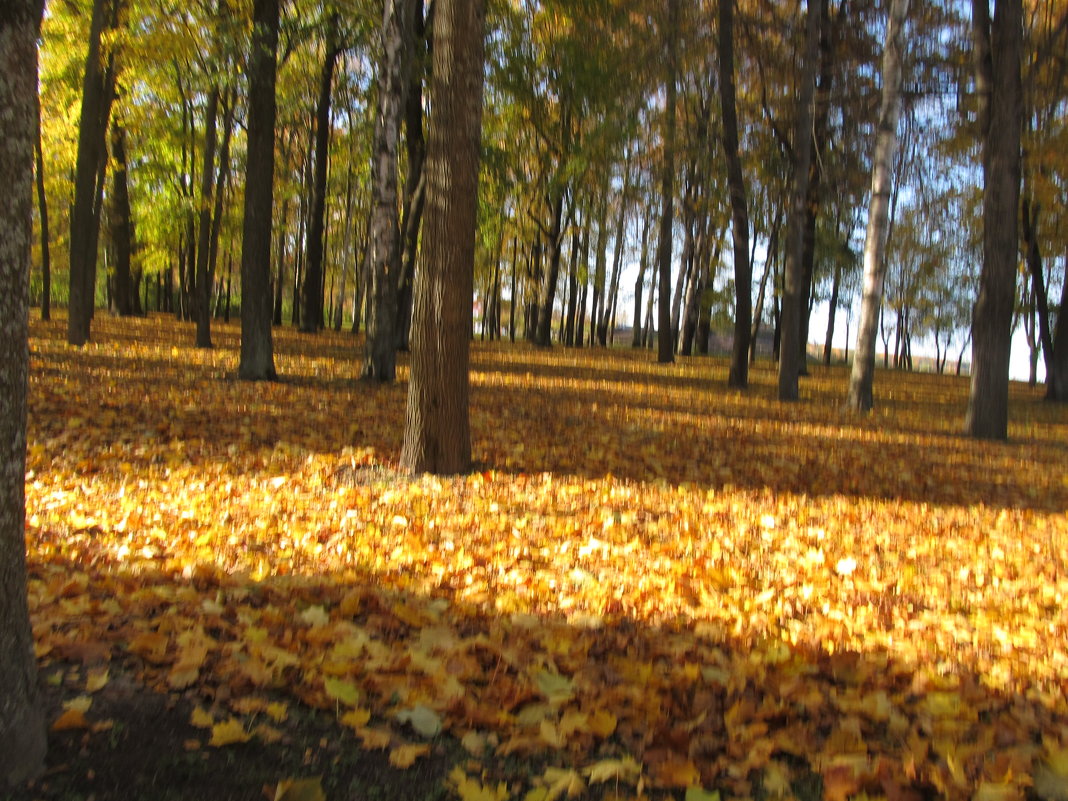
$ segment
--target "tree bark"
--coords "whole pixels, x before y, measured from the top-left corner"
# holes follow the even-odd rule
[[[1060,305],[1061,312],[1058,314],[1052,338],[1052,356],[1048,364],[1046,396],[1047,400],[1057,402],[1068,402],[1068,313],[1064,312],[1068,309],[1068,274],[1062,282]],[[1065,259],[1068,264],[1068,252],[1065,252]]]
[[[1022,228],[1024,236],[1025,259],[1033,282],[1033,298],[1038,326],[1038,340],[1041,346],[1047,377],[1052,373],[1053,343],[1049,320],[1048,299],[1041,252],[1038,240],[1040,208],[1039,204],[1025,197],[1022,202]]]
[[[375,122],[372,167],[372,220],[369,240],[371,296],[362,376],[385,383],[393,381],[396,373],[396,344],[397,302],[401,261],[401,249],[397,202],[397,184],[398,146],[408,84],[408,64],[411,49],[410,0],[385,0],[381,36],[383,57],[379,68],[377,108]]]
[[[330,117],[333,77],[340,50],[338,44],[338,15],[335,10],[328,17],[325,44],[326,53],[320,75],[319,92],[316,108],[315,127],[314,169],[305,273],[302,299],[304,308],[301,317],[301,330],[310,333],[318,332],[323,326],[323,295],[321,288],[323,274],[324,228],[331,121]]]
[[[41,310],[41,319],[47,321],[51,319],[51,269],[48,212],[48,205],[46,196],[41,132],[40,103],[37,103],[37,125],[35,147],[35,172],[39,214],[40,218],[40,236],[42,279]]]
[[[112,243],[115,255],[113,288],[114,306],[119,315],[126,316],[133,314],[133,300],[131,296],[131,280],[132,224],[127,175],[127,163],[125,145],[125,128],[117,123],[111,126],[112,155],[115,165],[112,183],[111,206],[109,216]]]
[[[973,0],[973,27],[977,89],[980,105],[980,126],[983,154],[983,259],[978,298],[973,314],[973,352],[971,382],[965,430],[971,437],[986,439],[1007,439],[1009,364],[1018,244],[1018,217],[1021,171],[1021,100],[1022,0],[997,0],[992,25],[987,0]]]
[[[719,0],[719,70],[724,149],[727,162],[727,170],[732,212],[732,237],[735,280],[736,308],[731,360],[727,386],[745,389],[748,385],[749,348],[752,320],[752,267],[749,257],[749,221],[745,183],[738,151],[739,144],[734,75],[733,28],[734,0]]]
[[[657,258],[659,285],[658,318],[658,363],[672,363],[674,359],[674,337],[671,324],[671,277],[672,231],[674,212],[675,145],[678,63],[678,35],[680,0],[668,0],[668,19],[665,33],[667,46],[665,123],[664,130],[664,152],[661,179],[661,209]]]
[[[37,43],[43,6],[42,0],[9,0],[0,12],[0,117],[4,122],[4,145],[0,149],[0,185],[5,186],[6,200],[0,206],[0,351],[5,355],[0,362],[0,788],[19,784],[40,773],[46,749],[45,725],[37,690],[37,671],[28,609],[25,546],[25,487],[28,366],[28,322],[34,146],[37,135]]]
[[[427,164],[427,205],[425,213],[425,242],[415,280],[411,374],[401,465],[409,471],[448,474],[468,471],[472,459],[469,417],[469,351],[472,328],[472,302],[482,105],[484,32],[484,0],[438,0],[434,24],[432,98]]]
[[[275,380],[277,376],[273,359],[271,286],[270,281],[270,253],[272,226],[276,100],[275,94],[276,62],[279,22],[279,0],[253,0],[253,33],[249,72],[246,174],[241,269],[241,349],[238,376],[245,380]]]
[[[105,27],[113,26],[118,13],[118,0],[94,0],[90,24],[88,50],[85,63],[78,139],[74,194],[70,225],[70,287],[67,343],[78,346],[83,345],[89,340],[93,307],[95,302],[96,226],[98,218],[95,212],[99,173],[106,162],[104,155],[106,131],[113,97],[112,56],[102,59],[101,40]]]
[[[873,407],[873,387],[879,319],[883,296],[886,265],[885,253],[889,224],[893,166],[898,141],[897,132],[901,104],[902,60],[904,53],[904,25],[910,0],[892,0],[882,66],[883,78],[882,100],[877,128],[872,173],[872,185],[863,258],[863,285],[861,311],[846,403],[848,408],[858,411],[870,411]]]
[[[212,348],[210,330],[211,310],[210,305],[211,287],[208,275],[212,212],[216,187],[216,171],[215,154],[217,143],[217,127],[220,90],[215,84],[210,91],[205,112],[205,137],[199,199],[199,212],[197,226],[197,254],[193,281],[194,313],[196,324],[196,348]]]
[[[793,138],[793,169],[790,211],[787,224],[786,259],[780,316],[778,398],[782,401],[795,401],[799,398],[798,385],[801,349],[800,334],[802,275],[803,229],[807,212],[808,187],[811,155],[813,103],[822,11],[820,0],[808,0],[807,24],[803,71],[799,94],[797,118]]]

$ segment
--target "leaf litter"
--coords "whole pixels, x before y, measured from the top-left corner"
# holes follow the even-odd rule
[[[1068,415],[1016,387],[1010,445],[975,444],[955,434],[967,384],[951,378],[879,374],[889,399],[871,420],[839,411],[843,371],[815,369],[802,405],[777,405],[771,369],[757,369],[748,394],[727,393],[723,361],[688,360],[671,367],[652,365],[644,353],[550,351],[479,344],[474,350],[472,419],[479,469],[466,477],[407,477],[396,472],[407,385],[369,387],[355,382],[358,363],[351,338],[278,333],[279,384],[236,382],[236,328],[219,326],[215,351],[179,347],[188,330],[157,316],[146,321],[100,321],[97,342],[80,351],[64,346],[56,325],[34,327],[27,496],[30,596],[39,660],[130,661],[147,687],[200,697],[204,745],[225,748],[272,731],[255,725],[278,696],[335,714],[370,749],[385,749],[396,768],[415,764],[440,731],[463,741],[473,760],[450,774],[449,787],[465,801],[577,797],[603,783],[623,799],[663,790],[692,798],[789,797],[803,776],[819,776],[825,797],[1052,799],[1068,796],[1068,569]],[[92,707],[65,711],[62,726],[92,726]],[[545,770],[506,769],[512,758]]]

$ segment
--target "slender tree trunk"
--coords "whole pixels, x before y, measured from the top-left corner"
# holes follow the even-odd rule
[[[761,279],[755,308],[753,316],[750,340],[749,358],[750,364],[755,364],[758,338],[763,315],[768,277],[772,274],[778,251],[778,238],[781,225],[782,215],[781,210],[777,213],[773,223],[766,253],[765,263]]]
[[[633,329],[631,347],[640,348],[643,342],[642,313],[643,308],[642,299],[644,286],[648,264],[648,251],[651,214],[645,213],[643,217],[640,256],[634,290]]]
[[[898,141],[897,132],[901,103],[902,64],[905,42],[904,24],[908,11],[909,0],[892,0],[882,66],[883,78],[882,100],[877,130],[872,171],[872,185],[863,258],[864,272],[861,311],[846,403],[847,407],[857,411],[870,411],[873,407],[873,391],[878,327],[883,297],[886,266],[885,254],[889,223],[893,165]]]
[[[1022,201],[1022,227],[1026,262],[1033,282],[1033,292],[1038,331],[1047,377],[1052,371],[1053,343],[1049,320],[1048,300],[1040,246],[1038,240],[1038,222],[1040,214],[1040,205],[1026,197]]]
[[[216,174],[215,153],[217,142],[217,123],[220,90],[214,85],[209,94],[205,117],[205,140],[200,188],[197,250],[197,254],[193,284],[194,308],[194,317],[196,321],[196,347],[201,348],[211,348],[210,324],[211,314],[210,302],[211,290],[208,274],[212,211],[214,199]]]
[[[3,145],[0,149],[0,183],[5,189],[5,200],[0,205],[0,353],[5,354],[0,361],[0,788],[18,785],[41,772],[46,749],[45,724],[37,688],[37,671],[27,597],[25,499],[28,366],[28,320],[34,149],[37,126],[37,44],[43,3],[38,0],[9,0],[0,17],[0,118],[3,122]]]
[[[983,259],[978,298],[973,315],[973,357],[969,402],[965,425],[966,433],[979,439],[1007,439],[1009,367],[1018,242],[1018,213],[1020,192],[1022,0],[997,0],[991,26],[988,0],[973,0],[973,26],[977,92],[980,100],[980,124],[983,152]]]
[[[122,125],[116,123],[111,126],[112,155],[115,165],[112,181],[111,205],[109,216],[111,239],[115,254],[115,265],[113,287],[116,311],[123,316],[130,316],[133,312],[133,304],[131,296],[131,274],[132,224],[127,175],[127,165],[125,145],[125,130]]]
[[[37,121],[35,143],[35,170],[38,205],[40,220],[40,235],[42,282],[41,307],[41,319],[47,321],[51,319],[50,311],[51,305],[51,269],[48,212],[48,207],[45,189],[45,182],[41,130],[40,105],[38,101],[37,110]]]
[[[568,299],[565,317],[566,321],[564,333],[564,345],[573,348],[575,339],[575,327],[577,308],[578,282],[578,262],[581,239],[581,231],[577,226],[572,233],[568,275]]]
[[[543,275],[538,308],[537,330],[535,336],[535,343],[541,347],[549,347],[551,343],[551,327],[561,259],[561,249],[563,233],[564,189],[561,187],[554,190],[550,202],[551,226],[548,237],[549,257],[548,266]]]
[[[798,381],[800,372],[802,295],[803,265],[803,230],[806,218],[811,154],[813,105],[822,7],[821,0],[808,0],[807,24],[803,71],[799,93],[797,117],[793,140],[793,172],[790,209],[787,226],[786,259],[780,325],[778,395],[780,401],[795,401],[799,398]]]
[[[719,79],[723,126],[723,141],[726,158],[732,213],[732,238],[735,279],[736,307],[732,353],[727,386],[737,388],[748,387],[749,343],[752,321],[752,266],[749,256],[749,221],[745,182],[738,150],[739,144],[734,75],[733,32],[734,0],[719,0]]]
[[[657,256],[657,265],[659,281],[658,327],[658,363],[674,362],[674,339],[671,323],[671,285],[672,228],[674,215],[675,144],[678,65],[678,32],[680,8],[680,0],[668,0],[668,17],[666,31],[667,46],[665,123],[664,130],[664,152],[661,179],[662,206],[661,210]]]
[[[408,64],[412,47],[409,25],[411,19],[410,0],[385,0],[382,27],[382,62],[379,67],[378,92],[372,163],[372,219],[369,245],[370,251],[371,284],[370,309],[362,374],[364,378],[385,382],[393,382],[396,372],[396,335],[399,276],[401,269],[401,247],[397,203],[398,147],[408,85]]]
[[[275,380],[277,375],[274,365],[271,323],[273,313],[270,280],[270,252],[273,197],[276,101],[275,93],[276,59],[279,24],[279,0],[253,0],[253,18],[254,28],[249,70],[246,173],[241,271],[241,349],[238,376],[245,380]]]
[[[1055,326],[1052,338],[1052,357],[1047,363],[1047,380],[1046,399],[1055,402],[1068,402],[1068,310],[1068,261],[1068,249],[1065,254],[1066,274],[1065,278],[1062,282],[1060,309]]]
[[[402,220],[402,267],[398,282],[396,344],[397,350],[408,351],[412,323],[414,276],[425,204],[426,180],[424,170],[426,154],[426,147],[423,129],[423,111],[424,105],[423,82],[428,69],[427,60],[429,53],[424,17],[423,0],[415,0],[411,5],[413,41],[418,50],[416,57],[411,58],[408,69],[408,91],[405,104],[405,140],[407,156],[407,173],[404,194],[404,210]]]
[[[331,121],[330,117],[333,77],[340,50],[338,46],[338,14],[335,10],[328,17],[325,38],[325,56],[320,75],[318,100],[316,105],[313,185],[302,300],[303,308],[300,329],[313,334],[323,328],[323,294],[321,288],[324,271],[324,230]]]
[[[101,43],[105,28],[113,25],[118,13],[117,0],[94,0],[90,24],[88,49],[84,73],[73,204],[70,227],[70,291],[67,342],[72,345],[83,345],[88,341],[95,297],[96,232],[94,228],[98,223],[96,208],[99,174],[106,161],[104,154],[107,125],[113,98],[113,59],[110,53],[103,59]]]
[[[472,299],[482,106],[484,17],[484,0],[438,0],[434,23],[432,99],[427,169],[429,174],[425,226],[426,247],[421,250],[421,263],[416,275],[411,376],[401,465],[409,471],[447,474],[467,471],[472,460],[468,405]]]
[[[826,366],[830,366],[832,362],[833,348],[833,338],[837,308],[839,303],[839,294],[841,275],[841,266],[836,264],[834,270],[831,296],[829,301],[828,316],[828,320],[825,339],[823,361]]]

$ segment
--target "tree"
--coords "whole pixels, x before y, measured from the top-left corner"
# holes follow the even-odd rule
[[[385,0],[381,34],[382,59],[379,65],[378,92],[372,159],[372,214],[368,247],[371,291],[363,370],[362,377],[385,382],[394,381],[396,369],[396,343],[397,303],[402,255],[397,203],[398,148],[408,86],[408,66],[412,48],[412,24],[414,17],[410,10],[411,0]]]
[[[719,0],[719,84],[723,123],[723,136],[732,211],[733,255],[736,295],[734,333],[728,383],[730,387],[743,388],[748,387],[749,343],[752,313],[752,267],[749,256],[749,219],[745,185],[738,149],[738,127],[734,80],[733,23],[733,0]]]
[[[668,0],[666,36],[667,56],[666,72],[667,78],[664,137],[664,153],[661,168],[661,212],[657,256],[659,300],[658,305],[658,363],[673,363],[675,342],[671,322],[671,298],[670,279],[671,269],[675,158],[676,110],[678,74],[678,37],[680,0]]]
[[[246,380],[275,380],[277,376],[274,365],[271,327],[273,310],[270,280],[270,257],[273,199],[276,100],[275,95],[276,57],[279,23],[279,0],[253,0],[253,32],[249,62],[247,153],[241,266],[242,299],[241,306],[241,350],[238,376]]]
[[[793,141],[793,173],[790,200],[791,204],[787,224],[786,251],[782,305],[780,322],[781,334],[779,353],[778,398],[783,401],[798,400],[798,383],[802,350],[801,332],[803,263],[803,231],[808,211],[808,190],[811,154],[813,108],[822,8],[821,0],[808,0],[807,25],[801,82]]]
[[[88,50],[85,62],[78,140],[78,151],[71,222],[70,263],[70,293],[68,327],[68,342],[73,345],[83,345],[88,341],[95,300],[97,238],[99,222],[99,199],[103,189],[103,174],[106,168],[105,138],[115,91],[114,57],[110,47],[105,51],[103,43],[105,29],[116,28],[122,0],[94,0],[90,25]]]
[[[427,181],[424,238],[414,289],[411,374],[401,463],[408,471],[447,474],[467,470],[472,460],[468,411],[470,338],[472,334],[472,299],[482,105],[484,35],[484,0],[438,0],[434,22],[430,132],[426,166]]]
[[[972,437],[987,439],[1007,439],[1009,363],[1018,245],[1018,217],[1021,171],[1021,93],[1022,0],[997,0],[992,22],[988,0],[973,0],[973,42],[983,168],[983,265],[980,278],[978,299],[973,314],[973,353],[971,383],[965,430]]]
[[[34,149],[37,134],[37,44],[43,7],[42,0],[9,0],[0,11],[0,62],[6,66],[0,74],[0,119],[4,119],[4,146],[0,148],[0,182],[9,194],[0,208],[0,349],[5,355],[0,365],[0,786],[17,784],[36,774],[42,768],[46,745],[44,720],[37,696],[36,666],[28,608],[25,554],[25,478],[28,366],[28,318]]]
[[[876,133],[874,157],[872,169],[872,185],[864,250],[864,276],[861,313],[846,404],[849,408],[859,411],[870,411],[873,406],[873,384],[879,315],[881,310],[886,264],[885,258],[894,156],[897,146],[897,130],[901,105],[902,58],[904,54],[904,24],[910,0],[891,0],[882,68],[883,76],[882,101]]]

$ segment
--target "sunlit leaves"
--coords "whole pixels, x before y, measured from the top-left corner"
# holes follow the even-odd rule
[[[446,479],[402,476],[393,467],[403,421],[404,389],[358,386],[348,337],[279,335],[281,384],[247,386],[234,381],[236,328],[220,325],[215,352],[184,349],[178,325],[157,318],[119,323],[103,318],[96,343],[77,353],[58,343],[59,328],[34,330],[28,489],[30,596],[39,659],[90,665],[74,686],[108,693],[107,665],[120,658],[150,687],[192,698],[199,746],[270,740],[298,722],[298,703],[336,718],[339,738],[416,769],[449,737],[460,743],[464,762],[449,783],[467,801],[557,801],[604,788],[640,791],[789,798],[793,782],[818,781],[840,795],[903,799],[941,788],[954,797],[1008,798],[1029,788],[1047,801],[1064,792],[1067,566],[1063,445],[1068,429],[1063,411],[1016,395],[1013,443],[994,447],[956,437],[951,412],[966,396],[965,382],[886,375],[894,399],[871,420],[857,421],[839,413],[842,372],[816,372],[802,404],[786,409],[773,403],[773,374],[757,367],[748,397],[718,390],[726,364],[703,360],[657,369],[640,354],[579,354],[476,347],[473,413],[480,473]],[[537,769],[502,776],[500,765],[515,761]]]

